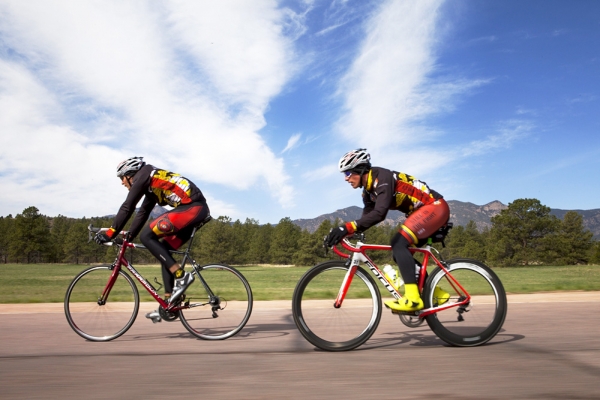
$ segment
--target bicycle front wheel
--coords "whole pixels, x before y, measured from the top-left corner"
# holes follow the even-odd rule
[[[448,308],[426,317],[427,323],[435,334],[441,339],[451,345],[464,347],[481,345],[492,339],[500,330],[504,322],[507,312],[507,300],[504,288],[498,277],[489,267],[478,261],[467,259],[454,259],[447,262],[447,268],[451,275],[464,289],[471,297],[470,301],[463,305]],[[425,309],[439,304],[445,306],[465,300],[464,294],[458,286],[439,266],[431,274],[428,278],[424,295]],[[436,285],[440,295],[439,289],[449,294],[446,301],[436,297]]]
[[[342,351],[354,349],[367,341],[374,333],[380,321],[382,310],[381,295],[373,278],[362,267],[357,267],[341,307],[335,308],[334,303],[349,268],[344,261],[330,261],[318,265],[307,271],[298,283],[293,294],[292,310],[295,323],[301,334],[312,344],[321,349],[329,351]]]
[[[228,338],[236,334],[245,326],[251,315],[253,303],[253,297],[250,285],[244,276],[237,270],[231,266],[214,264],[198,267],[194,266],[195,281],[188,287],[185,293],[184,308],[180,310],[179,315],[181,322],[190,333],[199,338],[209,340],[220,340]]]
[[[124,271],[120,270],[107,297],[102,302],[101,298],[114,271],[112,266],[108,265],[90,267],[78,274],[73,280],[67,289],[64,302],[65,315],[70,326],[76,333],[86,339],[93,341],[110,341],[124,334],[133,324],[137,316],[139,307],[139,294],[134,282]]]

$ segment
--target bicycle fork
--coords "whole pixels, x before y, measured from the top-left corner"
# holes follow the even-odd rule
[[[101,295],[97,300],[97,304],[101,306],[105,305],[108,297],[117,278],[119,274],[120,268],[121,267],[113,264],[112,269],[111,267],[112,272],[106,285]]]
[[[333,306],[337,309],[341,307],[347,293],[348,289],[350,286],[355,273],[358,267],[358,260],[355,260],[353,256],[351,264],[347,271],[339,291]]]

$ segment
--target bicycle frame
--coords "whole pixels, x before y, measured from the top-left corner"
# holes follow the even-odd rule
[[[389,245],[380,245],[366,244],[358,241],[355,246],[350,243],[347,238],[339,243],[348,251],[352,252],[352,255],[344,253],[335,246],[333,248],[334,253],[341,257],[349,260],[350,266],[344,278],[334,304],[334,307],[339,308],[341,307],[351,283],[357,268],[360,263],[366,264],[372,272],[390,293],[395,299],[400,299],[402,296],[373,261],[365,252],[369,250],[384,251],[391,251],[392,247]],[[412,247],[408,248],[414,256],[415,253],[421,253],[424,257],[420,271],[418,285],[419,291],[422,292],[425,282],[425,277],[428,264],[430,259],[445,272],[449,282],[457,292],[461,294],[459,301],[453,303],[449,302],[440,306],[433,307],[415,312],[419,318],[424,318],[439,311],[445,310],[450,308],[463,306],[470,302],[471,297],[461,284],[455,279],[446,267],[433,253],[431,245],[426,245],[420,248]]]
[[[104,305],[123,265],[133,275],[148,292],[165,310],[172,312],[187,308],[187,305],[171,305],[161,298],[154,287],[141,275],[125,257],[125,253],[128,248],[146,249],[145,246],[129,242],[123,238],[123,242],[120,246],[119,252],[113,265],[113,271],[103,291],[100,299],[98,299],[98,304]],[[214,295],[205,281],[197,269],[195,261],[191,258],[190,253],[193,240],[198,227],[195,227],[192,232],[185,251],[175,250],[171,251],[172,254],[182,255],[181,268],[183,268],[188,261],[191,261],[198,276],[203,285],[212,298]],[[126,233],[121,231],[121,234]],[[102,230],[107,230],[103,228]]]
[[[99,302],[105,303],[118,276],[122,266],[125,266],[128,271],[136,278],[149,293],[164,309],[168,309],[171,311],[175,311],[184,307],[174,307],[169,309],[169,304],[160,297],[160,296],[147,280],[129,263],[125,257],[125,251],[129,248],[145,248],[145,247],[124,241],[120,248],[116,259],[112,266],[113,266],[113,271],[106,285]]]

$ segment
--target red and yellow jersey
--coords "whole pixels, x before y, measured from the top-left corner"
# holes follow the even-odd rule
[[[378,167],[372,167],[368,174],[366,184],[363,191],[363,200],[364,206],[363,213],[360,219],[354,222],[357,230],[364,230],[384,220],[389,210],[398,210],[408,215],[423,205],[433,203],[436,199],[443,198],[440,194],[429,188],[426,183],[417,179],[410,175]]]
[[[129,230],[134,238],[139,233],[150,214],[156,204],[170,206],[174,208],[191,203],[200,203],[205,204],[206,200],[199,188],[188,179],[178,174],[157,168],[146,163],[135,175],[128,195],[125,201],[121,206],[110,228],[117,232],[121,231],[134,212],[137,204],[144,197],[143,201]]]
[[[193,189],[192,184],[189,180],[175,173],[160,169],[155,169],[151,174],[149,189],[156,197],[158,205],[168,205],[175,208],[181,204],[188,204],[192,202]]]

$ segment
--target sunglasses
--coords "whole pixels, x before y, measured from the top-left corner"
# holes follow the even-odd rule
[[[345,177],[349,177],[354,173],[351,171],[345,171],[344,173]]]

